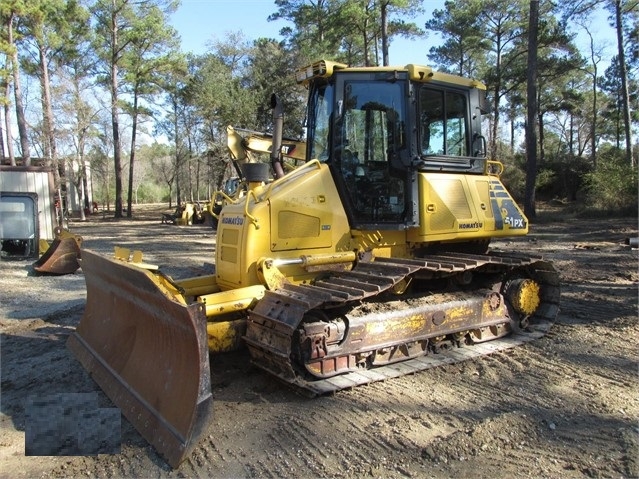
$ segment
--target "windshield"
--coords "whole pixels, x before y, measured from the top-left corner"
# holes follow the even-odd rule
[[[399,150],[404,147],[403,121],[404,117],[402,89],[404,83],[356,82],[346,84],[345,106],[343,126],[344,130],[343,135],[345,145],[364,161],[386,162],[390,152]]]

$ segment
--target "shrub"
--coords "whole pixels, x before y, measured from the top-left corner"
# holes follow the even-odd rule
[[[598,164],[596,170],[586,175],[586,206],[590,209],[619,214],[637,214],[638,207],[637,203],[639,190],[638,185],[638,170],[627,163],[618,150],[609,150],[598,158]]]

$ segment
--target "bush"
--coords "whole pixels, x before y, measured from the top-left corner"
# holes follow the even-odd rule
[[[168,198],[168,193],[167,188],[153,183],[147,182],[149,183],[144,183],[138,188],[137,195],[137,202],[142,204],[147,203],[155,203],[162,202],[166,196]]]
[[[552,192],[550,196],[556,196],[553,194],[556,189],[555,186],[557,182],[557,175],[555,171],[551,169],[544,168],[544,169],[538,169],[535,186],[537,194],[545,192]]]
[[[638,185],[638,169],[629,165],[619,150],[611,149],[600,156],[596,170],[586,175],[586,205],[589,209],[618,214],[637,214],[638,207],[637,203],[639,190]]]
[[[513,197],[517,203],[522,204],[524,199],[526,179],[525,174],[525,165],[523,155],[518,155],[512,158],[505,158],[503,162],[504,164],[504,171],[501,176],[501,180],[506,188]]]

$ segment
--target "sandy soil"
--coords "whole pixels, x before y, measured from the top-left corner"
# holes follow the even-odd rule
[[[637,237],[637,218],[588,220],[572,219],[534,224],[528,238],[493,243],[500,248],[539,254],[554,262],[562,277],[562,306],[557,322],[546,337],[515,349],[314,399],[303,398],[251,365],[245,351],[212,358],[212,377],[215,413],[206,437],[180,469],[172,470],[123,417],[120,453],[89,456],[25,456],[25,430],[28,425],[27,402],[53,394],[95,393],[102,408],[114,407],[66,348],[65,341],[82,316],[85,298],[83,271],[60,277],[35,277],[27,261],[0,261],[1,394],[0,415],[0,477],[43,477],[381,477],[475,477],[639,477],[638,276],[637,250],[625,245],[626,238]],[[135,220],[115,221],[98,216],[85,223],[72,223],[72,231],[83,236],[86,247],[109,255],[114,244],[144,249],[148,261],[160,265],[175,278],[190,276],[213,263],[214,233],[209,227],[161,225],[159,208],[138,209]]]

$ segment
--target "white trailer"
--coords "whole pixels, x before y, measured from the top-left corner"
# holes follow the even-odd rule
[[[29,166],[10,166],[0,165],[0,241],[2,245],[0,253],[3,258],[11,256],[21,257],[37,257],[39,253],[39,243],[40,239],[51,241],[55,239],[56,217],[55,192],[53,170],[47,167]]]

